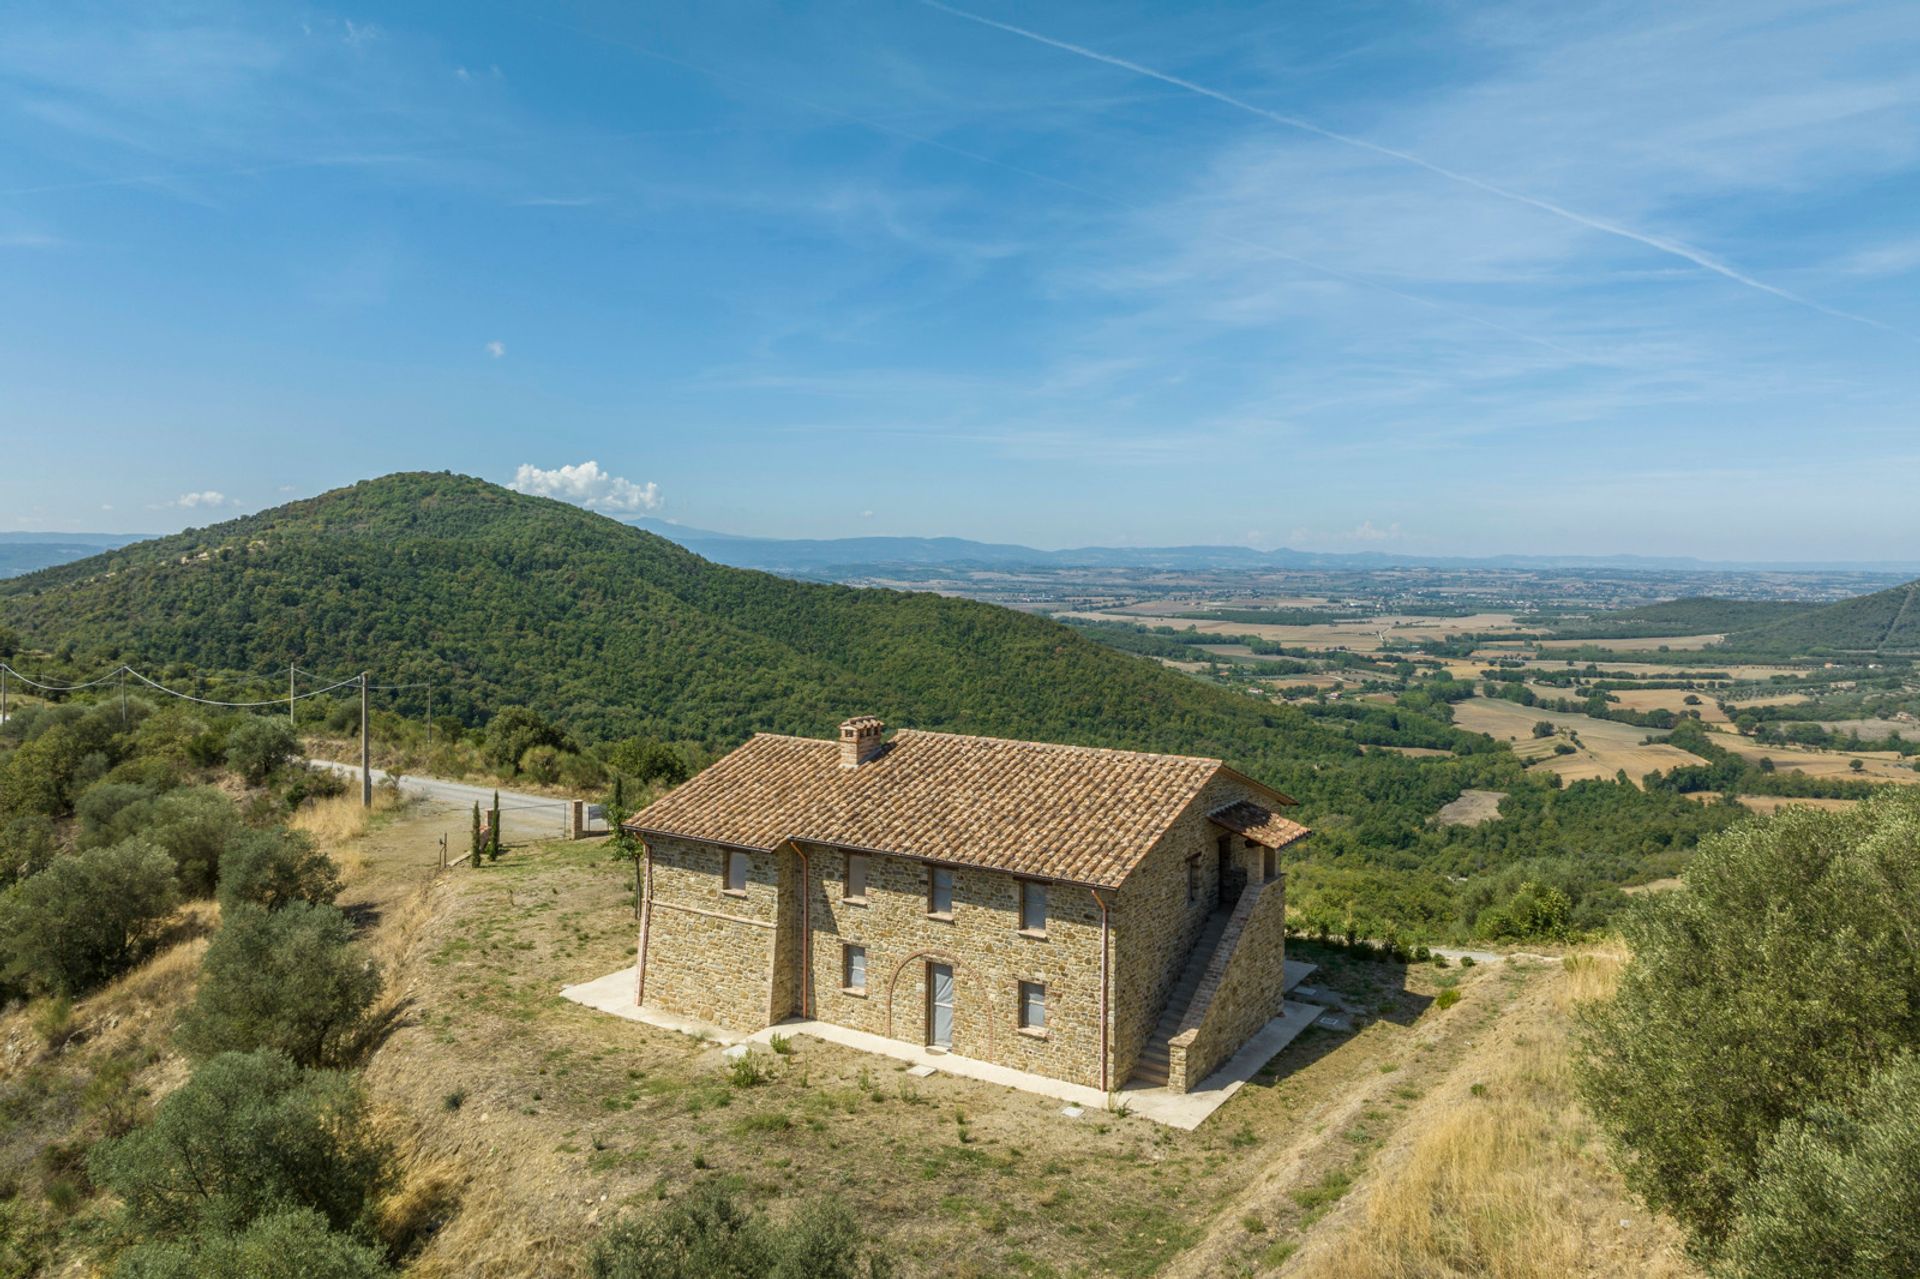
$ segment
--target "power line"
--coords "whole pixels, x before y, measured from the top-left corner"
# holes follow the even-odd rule
[[[362,797],[363,806],[371,807],[372,799],[368,694],[374,690],[428,689],[429,738],[431,742],[431,684],[423,682],[372,685],[366,672],[305,693],[295,692],[294,681],[298,673],[321,677],[289,664],[289,691],[287,697],[256,701],[235,701],[207,698],[170,688],[123,663],[99,679],[73,684],[54,684],[28,677],[6,663],[0,661],[0,724],[7,719],[7,676],[11,675],[29,686],[51,692],[73,692],[119,681],[122,717],[126,718],[125,681],[128,675],[157,691],[177,699],[202,705],[238,709],[287,706],[291,721],[295,702],[324,695],[348,686],[357,687],[360,697]]]

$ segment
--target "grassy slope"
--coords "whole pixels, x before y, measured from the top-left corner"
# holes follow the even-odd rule
[[[1205,686],[1091,642],[1062,625],[997,607],[946,597],[800,583],[711,564],[658,537],[558,502],[522,496],[468,477],[402,473],[205,529],[190,531],[0,584],[0,616],[47,649],[71,643],[81,657],[259,673],[264,679],[290,661],[328,672],[369,668],[388,682],[435,681],[436,707],[472,718],[522,700],[594,738],[642,732],[725,744],[757,729],[825,734],[850,712],[871,712],[913,726],[1225,755],[1284,784],[1300,758],[1351,757],[1353,749],[1297,712]]]

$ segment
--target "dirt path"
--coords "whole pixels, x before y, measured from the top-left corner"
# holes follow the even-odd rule
[[[1297,1137],[1271,1157],[1262,1171],[1215,1215],[1204,1237],[1162,1272],[1164,1279],[1201,1279],[1279,1264],[1299,1241],[1315,1237],[1329,1193],[1337,1197],[1343,1178],[1360,1176],[1374,1149],[1405,1128],[1410,1102],[1427,1094],[1495,1024],[1531,976],[1518,968],[1485,973],[1461,988],[1471,993],[1451,1010],[1430,1009],[1384,1053],[1356,1057],[1350,1086],[1333,1091],[1301,1117]],[[1247,1228],[1256,1219],[1266,1226],[1258,1234]]]

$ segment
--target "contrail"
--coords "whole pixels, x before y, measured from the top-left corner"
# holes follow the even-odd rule
[[[943,152],[978,164],[995,167],[1134,214],[1148,212],[1139,205],[1066,179],[983,154],[810,99],[773,92],[764,85],[625,40],[541,16],[528,15],[555,28],[761,95],[784,101],[864,129]],[[1222,231],[1202,229],[1208,237],[1281,260],[1315,273],[1374,290],[1469,324],[1480,326],[1521,342],[1550,350],[1579,362],[1595,362],[1594,358],[1555,342],[1387,285],[1362,273],[1344,270]]]
[[[1552,214],[1576,225],[1627,240],[1684,260],[1737,283],[1830,316],[1868,326],[1920,342],[1910,333],[1869,317],[1834,308],[1756,278],[1684,243],[1639,231],[1436,164],[1418,155],[1320,126],[1312,121],[1263,108],[1225,92],[1121,58],[932,0],[920,0],[927,7],[1081,57],[1147,77],[1293,129],[1423,169],[1454,182]]]

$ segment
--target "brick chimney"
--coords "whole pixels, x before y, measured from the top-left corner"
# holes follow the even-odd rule
[[[869,715],[851,717],[840,725],[840,764],[842,768],[853,769],[875,758],[883,748],[882,735],[885,725],[879,718]]]

